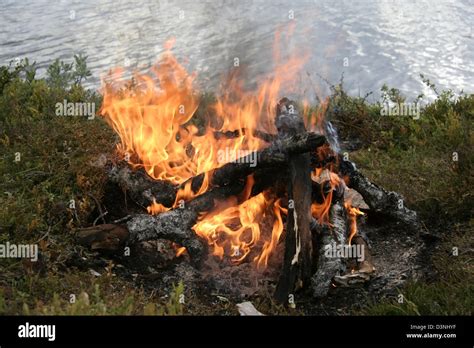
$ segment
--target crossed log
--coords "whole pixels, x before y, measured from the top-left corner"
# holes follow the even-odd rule
[[[297,112],[294,103],[285,98],[278,103],[275,123],[279,134],[273,135],[260,132],[258,136],[269,143],[268,147],[235,162],[225,164],[209,173],[210,182],[208,191],[194,198],[182,207],[173,208],[158,215],[138,214],[132,216],[126,221],[119,221],[78,230],[76,235],[80,243],[97,250],[118,250],[123,246],[138,242],[162,238],[168,239],[186,248],[193,264],[199,268],[207,255],[207,243],[191,230],[201,213],[212,210],[216,201],[239,194],[244,188],[246,178],[253,173],[256,182],[252,191],[253,196],[270,187],[275,187],[277,182],[286,182],[289,205],[285,231],[281,238],[285,246],[284,259],[274,298],[281,303],[286,303],[289,295],[304,286],[311,285],[316,297],[326,296],[332,278],[344,271],[344,263],[340,260],[329,260],[324,255],[323,246],[332,242],[345,243],[347,236],[345,211],[340,200],[341,192],[336,195],[330,211],[330,220],[334,230],[320,227],[311,216],[311,204],[316,192],[311,180],[312,167],[325,165],[309,155],[328,142],[323,135],[306,131],[302,118]],[[110,179],[124,189],[139,206],[147,207],[154,201],[170,207],[175,203],[177,191],[190,181],[192,189],[199,188],[204,177],[204,173],[191,178],[186,182],[177,186],[165,181],[152,180],[141,170],[133,170],[127,165],[113,165],[109,171]],[[405,206],[401,196],[393,192],[388,192],[372,183],[350,162],[338,156],[331,159],[338,161],[340,173],[349,177],[349,186],[360,193],[370,208],[414,229],[419,227],[416,213]],[[215,134],[216,137],[234,137],[240,133],[234,131]],[[257,165],[252,168],[249,164],[256,154]],[[313,246],[314,234],[318,234],[319,242]],[[313,263],[313,255],[317,255],[316,272]],[[317,248],[313,254],[313,247]]]

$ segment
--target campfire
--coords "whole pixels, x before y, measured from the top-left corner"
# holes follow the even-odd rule
[[[119,160],[111,161],[107,167],[110,179],[126,192],[127,196],[141,209],[120,220],[79,230],[79,241],[95,250],[121,251],[128,247],[155,240],[168,240],[166,253],[172,252],[175,261],[204,274],[211,269],[244,266],[256,275],[273,274],[274,297],[283,304],[299,289],[310,289],[314,297],[324,298],[332,288],[369,282],[376,272],[377,264],[373,262],[369,240],[359,221],[374,213],[383,215],[406,228],[417,230],[418,226],[417,214],[405,207],[402,197],[396,193],[387,191],[370,182],[340,151],[331,123],[324,118],[324,106],[316,111],[309,109],[307,101],[300,105],[280,95],[281,91],[294,89],[294,77],[307,58],[304,54],[281,61],[278,48],[275,52],[276,67],[274,74],[260,83],[256,91],[246,91],[238,74],[231,74],[212,106],[212,114],[196,116],[199,100],[194,85],[196,75],[188,73],[171,52],[172,42],[168,42],[165,53],[149,75],[136,74],[131,82],[120,79],[121,69],[116,69],[104,78],[102,115],[120,138],[117,150]]]

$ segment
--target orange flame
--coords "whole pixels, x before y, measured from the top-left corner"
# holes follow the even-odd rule
[[[258,268],[266,268],[269,256],[276,246],[283,229],[283,225],[281,213],[285,211],[280,205],[279,200],[275,202],[273,198],[269,198],[265,192],[263,192],[236,206],[233,201],[228,208],[214,213],[210,213],[204,216],[193,228],[196,233],[207,240],[212,249],[212,254],[222,259],[226,255],[235,263],[240,263],[247,257],[253,247],[255,247],[262,238],[262,232],[260,223],[269,212],[273,212],[275,217],[271,237],[269,241],[265,241],[260,254],[254,258]]]
[[[148,214],[155,215],[160,214],[160,213],[171,210],[172,208],[176,208],[182,202],[186,202],[194,197],[199,195],[207,190],[208,182],[206,178],[207,172],[204,179],[205,181],[197,192],[194,192],[191,187],[192,183],[191,181],[186,182],[184,186],[178,190],[176,194],[175,201],[171,207],[167,207],[160,203],[156,202],[154,197],[151,205],[147,207]]]
[[[178,61],[171,52],[175,40],[170,40],[164,44],[166,50],[148,75],[136,73],[132,82],[123,78],[123,69],[112,69],[102,82],[103,103],[100,113],[120,137],[119,152],[132,167],[143,168],[152,179],[166,180],[174,184],[186,184],[178,191],[174,204],[169,208],[155,201],[146,209],[151,214],[158,214],[176,207],[182,200],[186,201],[207,191],[212,171],[228,162],[220,156],[224,152],[238,158],[240,153],[260,150],[269,144],[252,134],[257,130],[275,134],[274,117],[274,108],[284,88],[286,93],[294,91],[296,77],[310,55],[290,50],[294,54],[285,60],[281,54],[281,40],[287,45],[293,29],[293,26],[285,38],[277,31],[273,50],[274,70],[270,76],[260,79],[256,90],[246,91],[236,69],[230,73],[224,89],[210,109],[213,113],[207,120],[208,124],[198,128],[199,121],[196,112],[199,102],[198,93],[194,86],[196,73],[189,73]],[[259,267],[266,267],[270,253],[275,249],[283,228],[281,213],[285,211],[280,204],[267,194],[262,193],[245,201],[221,202],[214,212],[203,216],[193,229],[213,246],[213,253],[221,257],[227,253],[235,263],[244,260],[258,241],[262,252],[253,259]],[[272,215],[274,219],[273,231],[269,238],[262,237],[259,223],[264,215]],[[205,172],[203,183],[195,193],[188,179]],[[216,132],[236,131],[237,137],[215,137]]]
[[[333,192],[336,187],[340,185],[341,181],[340,177],[335,173],[327,169],[320,168],[316,168],[311,174],[312,180],[317,182],[321,184],[330,184],[329,190],[326,194],[323,190],[323,185],[321,185],[321,194],[323,198],[323,202],[321,203],[313,202],[311,206],[311,212],[313,217],[318,220],[319,224],[325,224],[329,225],[329,213],[333,196]]]
[[[365,213],[364,213],[357,208],[352,206],[350,201],[346,201],[344,204],[350,220],[350,232],[348,240],[348,243],[350,246],[352,238],[357,234],[357,216],[360,215],[365,215]]]
[[[140,75],[135,75],[136,85],[128,86],[117,79],[105,82],[103,89],[103,102],[101,113],[120,136],[121,142],[118,148],[123,155],[128,154],[128,160],[131,165],[143,167],[150,176],[156,179],[163,179],[178,183],[183,181],[198,170],[196,161],[187,161],[186,146],[190,143],[189,138],[198,131],[192,127],[184,129],[181,127],[191,119],[198,105],[197,99],[193,92],[192,85],[195,75],[189,75],[168,50],[161,58],[160,62],[152,70],[154,76]],[[122,71],[117,69],[107,76],[121,75]]]
[[[157,215],[163,212],[170,210],[172,208],[169,208],[161,204],[156,202],[155,198],[153,198],[153,201],[151,205],[147,207],[147,212],[152,215]]]
[[[317,108],[311,108],[310,103],[306,100],[304,100],[303,105],[303,116],[305,123],[306,129],[313,132],[317,132],[323,134],[324,132],[323,123],[326,112],[329,105],[329,98],[324,99]]]
[[[281,214],[283,212],[286,216],[288,211],[280,205],[280,200],[277,200],[273,206],[273,211],[275,218],[273,226],[272,233],[270,241],[265,242],[260,256],[255,257],[254,261],[257,263],[257,269],[263,269],[267,267],[270,254],[275,250],[283,230],[283,222]]]
[[[260,150],[268,144],[252,134],[257,129],[270,133],[275,132],[273,108],[277,101],[282,88],[291,89],[290,83],[306,61],[307,55],[291,57],[283,63],[279,53],[280,34],[276,33],[274,55],[276,67],[272,75],[260,81],[257,91],[245,91],[236,71],[230,75],[223,95],[219,96],[212,108],[215,113],[214,122],[209,122],[204,131],[200,130],[194,123],[194,116],[199,103],[193,84],[196,77],[195,73],[189,74],[170,52],[174,41],[169,41],[165,44],[166,50],[152,70],[152,76],[141,74],[135,74],[133,83],[122,80],[123,73],[122,69],[114,69],[103,81],[103,101],[101,114],[119,135],[121,142],[117,149],[133,167],[142,167],[154,179],[167,180],[176,184],[181,184],[189,178],[221,166],[226,163],[219,159],[219,150],[236,153],[240,150],[251,151]],[[237,131],[238,135],[230,139],[223,137],[217,138],[213,135],[217,131]],[[209,179],[206,175],[200,191],[206,191]]]
[[[217,205],[214,210],[201,216],[198,222],[194,225],[193,230],[200,236],[206,240],[211,247],[212,254],[222,259],[227,256],[235,263],[239,263],[246,259],[252,248],[256,246],[263,237],[260,224],[268,214],[273,212],[274,220],[271,238],[264,242],[260,255],[253,258],[258,268],[266,268],[270,254],[275,248],[283,229],[281,212],[287,212],[280,204],[280,200],[275,201],[268,193],[264,192],[250,198],[254,181],[253,176],[249,176],[244,189],[240,197],[234,196],[222,202],[216,202]]]

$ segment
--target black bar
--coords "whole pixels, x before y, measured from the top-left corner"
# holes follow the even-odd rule
[[[247,343],[260,344],[285,344],[293,346],[303,344],[348,344],[352,345],[363,344],[395,344],[436,345],[440,344],[472,346],[474,325],[472,317],[339,317],[202,317],[181,316],[177,317],[159,317],[103,316],[92,317],[78,316],[74,317],[42,316],[0,316],[0,348],[21,344],[25,345],[86,344],[113,345],[122,344],[155,344],[159,346],[166,344],[243,344]],[[55,324],[55,340],[51,342],[46,338],[19,338],[19,326],[27,323],[36,325]],[[455,334],[456,338],[408,338],[406,334]],[[455,325],[450,328],[441,325]]]

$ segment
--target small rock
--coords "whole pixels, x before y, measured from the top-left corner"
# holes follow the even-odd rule
[[[92,269],[89,270],[91,274],[97,277],[100,277],[101,275],[100,273]]]
[[[251,302],[247,301],[237,304],[237,306],[238,310],[241,316],[262,316],[265,314],[263,314],[257,310]]]

